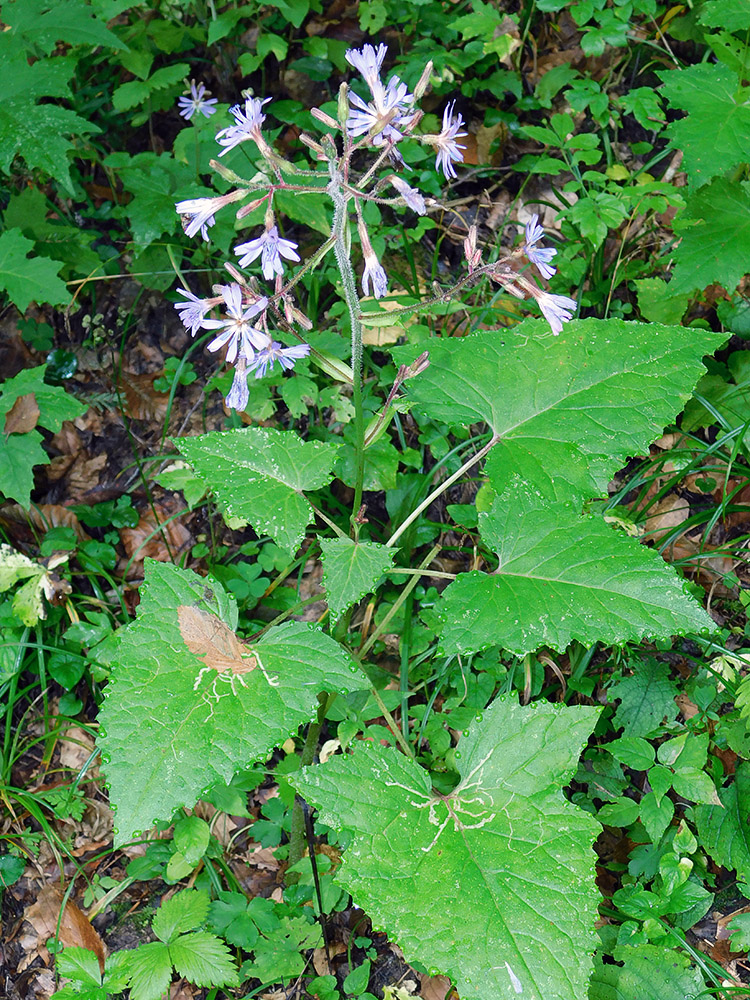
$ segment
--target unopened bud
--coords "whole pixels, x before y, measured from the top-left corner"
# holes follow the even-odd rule
[[[425,371],[429,365],[429,352],[425,351],[408,366],[402,366],[405,370],[402,379],[403,380],[415,377]]]
[[[425,92],[429,84],[433,67],[432,61],[429,61],[425,67],[413,91],[414,100],[417,101],[421,99]]]
[[[240,220],[244,218],[262,204],[267,197],[267,194],[262,197],[254,200],[240,208],[236,214],[236,219]]]
[[[331,116],[319,108],[313,107],[310,112],[312,116],[323,124],[330,128],[337,129],[339,128],[339,123]]]
[[[352,385],[354,380],[353,371],[349,365],[327,352],[317,349],[311,349],[310,356],[312,361],[334,380]]]
[[[338,97],[337,113],[338,119],[338,125],[342,130],[346,130],[346,123],[349,116],[348,87],[347,83],[343,81],[339,88]]]
[[[326,158],[323,148],[320,143],[304,133],[299,134],[300,141],[312,151],[316,154],[317,159],[325,160]]]
[[[233,171],[228,168],[220,161],[212,159],[208,165],[226,180],[232,184],[242,186],[248,182],[242,178]]]

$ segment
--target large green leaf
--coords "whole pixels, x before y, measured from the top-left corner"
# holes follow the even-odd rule
[[[691,967],[689,959],[684,955],[661,946],[644,944],[633,947],[621,947],[615,950],[618,964],[604,964],[598,955],[588,993],[589,1000],[694,1000],[705,993],[705,984],[699,972]]]
[[[738,766],[732,782],[725,788],[719,790],[719,796],[722,806],[698,805],[695,810],[701,844],[716,863],[728,869],[736,871],[740,879],[746,882],[750,879],[750,828],[747,823],[750,812],[750,763],[743,761]]]
[[[704,330],[687,332],[680,327],[589,319],[567,323],[559,337],[541,336],[549,331],[540,320],[526,320],[511,331],[489,331],[463,338],[435,339],[418,345],[393,349],[398,363],[409,363],[427,346],[431,363],[426,371],[406,384],[419,409],[440,422],[468,424],[485,421],[501,439],[490,452],[486,470],[495,488],[501,490],[515,471],[550,498],[582,500],[604,492],[610,479],[630,456],[641,454],[685,404],[696,381],[704,372],[702,356],[715,350],[726,337]]]
[[[34,242],[26,238],[18,228],[13,228],[0,235],[0,290],[5,292],[16,307],[23,313],[31,302],[59,305],[70,303],[71,296],[64,281],[57,276],[62,266],[62,262],[42,257],[28,256],[34,252]]]
[[[178,443],[179,450],[191,464],[197,476],[212,490],[226,517],[243,524],[250,523],[258,533],[270,535],[279,546],[288,550],[296,550],[304,537],[305,528],[312,519],[312,510],[300,491],[318,489],[328,484],[337,449],[334,445],[314,441],[304,442],[296,433],[258,427],[253,427],[182,439]]]
[[[580,1000],[585,994],[594,942],[593,928],[598,897],[593,881],[594,865],[592,843],[599,829],[592,817],[570,804],[560,792],[578,762],[579,752],[596,720],[596,709],[558,707],[542,702],[522,709],[513,698],[498,698],[461,739],[455,756],[462,780],[448,796],[432,793],[428,774],[393,748],[359,745],[353,755],[338,756],[289,780],[320,812],[324,823],[347,832],[352,837],[337,878],[402,947],[407,957],[455,977],[462,1000]]]
[[[629,536],[617,533],[596,515],[581,515],[576,504],[550,504],[518,479],[496,498],[490,511],[479,515],[480,532],[499,556],[500,565],[493,575],[475,571],[461,575],[448,587],[437,610],[442,622],[442,648],[445,653],[470,653],[496,644],[520,655],[546,645],[562,651],[574,638],[585,644],[597,641],[617,643],[627,640],[640,640],[645,635],[662,636],[713,628],[713,622],[697,603],[683,592],[683,584],[655,551],[647,549]]]
[[[242,646],[233,633],[237,609],[215,581],[172,566],[149,561],[136,621],[119,630],[99,647],[114,669],[100,716],[102,728],[100,743],[112,802],[117,811],[117,842],[121,844],[159,819],[169,819],[176,807],[193,805],[202,792],[218,781],[228,782],[236,769],[267,756],[274,747],[314,716],[319,690],[344,691],[362,687],[355,664],[331,638],[304,623],[288,622],[269,631],[260,642]]]
[[[677,70],[662,71],[657,74],[663,81],[662,92],[672,106],[687,112],[685,117],[670,123],[667,129],[674,145],[684,152],[684,165],[692,185],[699,186],[746,161],[748,157],[747,144],[750,133],[750,106],[747,102],[747,88],[738,88],[737,75],[731,69],[719,63],[704,63]]]
[[[334,618],[372,590],[384,571],[392,566],[395,550],[378,543],[369,541],[355,542],[347,538],[320,540],[324,570],[322,582],[325,589],[327,602]]]
[[[717,178],[690,197],[676,227],[682,238],[674,253],[676,265],[669,287],[670,293],[691,293],[704,288],[713,283],[719,283],[731,293],[750,270],[750,182]],[[745,137],[750,138],[750,130]]]

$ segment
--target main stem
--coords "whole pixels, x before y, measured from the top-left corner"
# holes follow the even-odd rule
[[[334,243],[334,251],[341,276],[345,299],[350,316],[351,330],[351,365],[353,373],[353,392],[352,399],[355,411],[354,423],[355,437],[355,479],[351,523],[351,534],[356,539],[359,527],[355,519],[361,507],[364,475],[364,448],[365,424],[362,395],[363,348],[362,327],[359,317],[359,298],[357,293],[355,277],[351,262],[348,235],[348,218],[347,207],[351,196],[345,192],[343,178],[333,163],[331,169],[331,180],[328,189],[334,204],[334,214],[332,236]]]

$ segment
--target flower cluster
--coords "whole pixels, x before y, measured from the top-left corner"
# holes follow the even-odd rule
[[[262,131],[268,100],[243,94],[243,102],[228,109],[234,123],[215,133],[221,157],[252,139],[274,180],[265,173],[245,182],[218,160],[211,163],[231,183],[245,184],[217,197],[184,199],[174,205],[187,235],[208,239],[218,211],[232,202],[244,202],[235,214],[238,221],[266,202],[264,231],[233,247],[241,269],[258,261],[263,278],[274,287],[263,295],[254,282],[247,282],[232,264],[225,265],[234,280],[214,287],[214,296],[201,299],[185,288],[179,290],[184,299],[175,305],[182,322],[194,337],[200,329],[214,332],[207,350],[223,353],[227,362],[235,366],[235,376],[226,404],[242,410],[248,402],[247,374],[263,377],[277,365],[285,372],[311,351],[307,343],[285,348],[269,331],[269,314],[277,317],[283,328],[297,337],[295,326],[310,329],[312,325],[293,301],[292,289],[302,275],[338,240],[336,254],[341,258],[341,231],[291,278],[284,279],[286,262],[300,262],[299,246],[279,232],[273,205],[276,190],[323,192],[320,185],[297,184],[306,172],[289,163],[267,143]],[[344,86],[337,120],[316,107],[311,114],[326,127],[343,132],[343,154],[329,133],[319,141],[304,134],[300,138],[319,160],[327,163],[330,183],[327,189],[342,212],[353,201],[363,262],[361,285],[363,294],[381,298],[388,293],[388,276],[373,247],[365,222],[364,203],[405,205],[422,216],[431,204],[418,189],[395,173],[378,179],[374,173],[386,158],[399,167],[405,167],[398,145],[408,137],[431,147],[436,157],[435,166],[449,181],[457,178],[456,165],[464,160],[464,122],[453,101],[444,108],[441,128],[438,134],[415,134],[422,115],[417,106],[429,82],[432,67],[429,62],[413,91],[394,74],[385,82],[380,78],[388,47],[368,45],[346,51],[347,62],[358,71],[370,93],[367,100]],[[506,291],[520,298],[533,297],[556,335],[577,309],[574,299],[550,293],[537,286],[515,262],[523,256],[545,281],[557,272],[551,263],[557,251],[541,244],[544,232],[535,214],[527,224],[523,245],[494,264],[483,264],[474,226],[464,244],[469,273],[458,285],[485,274],[502,284]],[[188,120],[199,114],[210,117],[216,109],[203,84],[190,83],[189,95],[178,99],[179,113]],[[370,146],[377,154],[374,164],[356,182],[350,174],[354,152]],[[302,175],[291,184],[285,174]],[[221,315],[213,319],[212,311],[218,307]],[[396,195],[386,197],[388,185]],[[318,362],[326,360],[316,352]]]
[[[291,369],[295,361],[308,355],[310,349],[307,343],[285,348],[268,334],[266,315],[270,300],[264,296],[256,296],[237,282],[214,287],[215,297],[202,300],[186,289],[178,289],[186,301],[175,304],[182,322],[194,337],[201,328],[217,332],[206,348],[213,353],[225,349],[225,360],[237,367],[231,390],[227,397],[227,405],[241,411],[247,406],[249,395],[246,375],[247,371],[255,371],[256,379],[265,376],[278,360],[283,371]],[[225,314],[221,319],[206,318],[209,311],[216,305],[223,305]]]

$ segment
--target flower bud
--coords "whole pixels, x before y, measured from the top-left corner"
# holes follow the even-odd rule
[[[352,385],[353,383],[353,370],[349,365],[327,352],[317,349],[311,349],[310,356],[312,361],[334,380]]]
[[[432,61],[428,61],[414,89],[413,94],[414,100],[415,102],[421,99],[428,87],[432,72],[433,66]]]
[[[325,112],[318,108],[311,108],[311,115],[317,120],[328,127],[335,129],[339,129],[339,123],[333,118]]]
[[[342,131],[346,131],[346,123],[349,116],[348,85],[343,81],[339,88],[338,97],[337,113],[338,119],[338,124]]]

